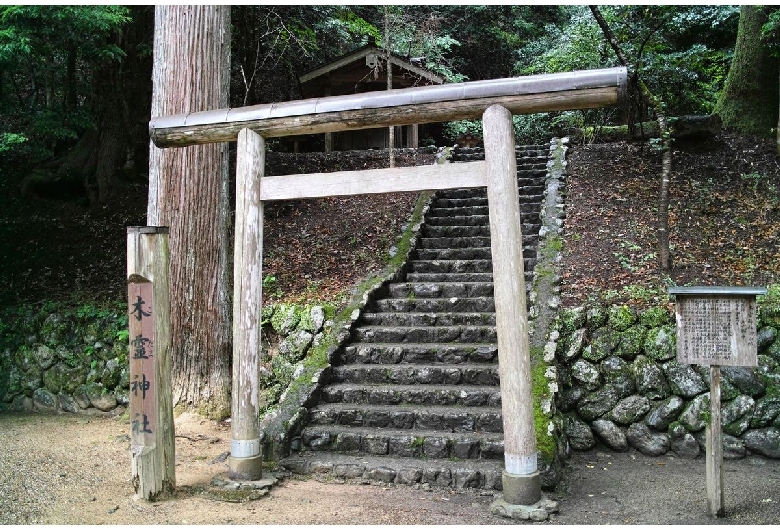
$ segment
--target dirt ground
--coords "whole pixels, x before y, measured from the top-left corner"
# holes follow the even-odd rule
[[[227,470],[227,464],[218,458],[230,449],[230,427],[186,413],[176,419],[176,496],[170,500],[150,503],[135,500],[130,479],[129,423],[118,419],[67,415],[1,414],[0,419],[0,524],[279,524],[478,525],[527,524],[490,515],[491,494],[376,484],[342,483],[313,478],[284,477],[265,497],[241,503],[218,501],[209,494],[211,479]],[[703,458],[692,461],[669,457],[649,458],[633,451],[620,454],[599,450],[574,454],[569,462],[565,481],[549,497],[559,501],[559,513],[551,516],[551,524],[777,524],[780,520],[780,462],[751,457],[724,463],[726,518],[712,519],[707,512]]]

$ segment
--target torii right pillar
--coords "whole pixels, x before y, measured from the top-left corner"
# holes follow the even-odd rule
[[[511,505],[529,506],[541,501],[541,484],[538,469],[531,382],[531,368],[522,241],[513,121],[510,111],[498,104],[488,108],[483,115],[483,129],[489,210],[500,383],[504,437],[504,449],[505,467],[502,478],[504,502]]]

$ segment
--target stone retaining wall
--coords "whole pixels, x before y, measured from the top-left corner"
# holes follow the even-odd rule
[[[562,309],[546,349],[546,356],[557,360],[561,390],[557,398],[558,410],[565,414],[565,429],[571,449],[588,450],[600,443],[613,450],[622,451],[632,447],[647,455],[656,456],[672,451],[680,457],[693,458],[705,452],[704,431],[709,419],[709,367],[681,364],[676,361],[675,327],[672,313],[664,307],[637,312],[626,306]],[[759,312],[758,335],[759,367],[722,367],[722,418],[725,458],[741,458],[751,453],[780,459],[780,342],[778,313],[763,308]]]

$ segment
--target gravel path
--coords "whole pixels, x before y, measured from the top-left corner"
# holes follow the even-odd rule
[[[0,524],[420,524],[497,525],[517,523],[490,515],[492,495],[481,492],[457,492],[407,487],[285,478],[266,497],[243,503],[220,502],[207,494],[209,481],[227,469],[220,457],[230,447],[229,427],[186,414],[176,419],[177,493],[174,499],[152,503],[134,501],[130,480],[129,425],[116,419],[67,415],[48,416],[44,415],[0,414]],[[780,524],[780,462],[755,457],[725,462],[726,518],[712,519],[707,514],[703,459],[692,461],[669,457],[648,458],[636,452],[612,453],[601,450],[574,454],[568,465],[567,478],[551,497],[559,501],[560,512],[552,516],[550,523],[571,524]]]

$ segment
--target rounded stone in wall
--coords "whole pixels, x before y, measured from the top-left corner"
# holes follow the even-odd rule
[[[649,401],[646,397],[634,395],[623,399],[610,411],[609,418],[619,424],[626,425],[632,424],[640,419],[649,411],[651,406]]]
[[[38,346],[35,350],[34,355],[39,367],[43,370],[50,368],[56,361],[56,355],[54,351],[48,346],[43,344]]]
[[[80,384],[85,383],[85,377],[82,369],[69,367],[61,362],[52,366],[43,373],[43,382],[47,389],[54,393],[72,394]]]
[[[57,396],[59,400],[60,407],[63,411],[71,413],[77,413],[81,411],[81,410],[75,399],[71,396],[66,394],[61,393]]]
[[[701,454],[701,449],[697,441],[691,434],[686,432],[685,434],[678,438],[671,438],[671,450],[678,456],[682,458],[693,459],[697,457]]]
[[[577,404],[576,408],[581,418],[587,421],[595,420],[610,411],[617,403],[621,397],[617,389],[610,385],[607,386],[583,396]]]
[[[573,365],[571,369],[571,377],[582,383],[588,390],[594,390],[600,386],[601,380],[601,376],[598,369],[594,365],[583,359],[578,359]]]
[[[756,405],[750,422],[750,428],[761,428],[770,425],[772,421],[780,415],[780,396],[773,395],[762,397],[756,401]]]
[[[101,411],[106,412],[113,410],[117,405],[117,401],[113,393],[105,391],[105,390],[102,386],[95,384],[88,384],[86,388],[87,396],[91,405]]]
[[[751,416],[755,406],[755,401],[749,396],[742,395],[736,398],[722,407],[721,423],[725,432],[734,436],[740,436],[748,429]]]
[[[644,343],[646,332],[645,326],[636,325],[631,327],[620,333],[620,340],[614,352],[615,355],[628,360],[633,360],[642,350]]]
[[[665,433],[652,432],[646,424],[642,423],[633,423],[627,430],[626,437],[630,444],[642,453],[648,456],[659,456],[664,454],[670,450],[670,437]]]
[[[594,331],[591,336],[589,348],[585,348],[582,355],[586,360],[593,362],[597,362],[612,354],[620,340],[618,334],[606,327]]]
[[[557,402],[558,410],[565,413],[574,410],[577,404],[582,397],[587,394],[587,390],[583,387],[579,385],[568,387],[564,387],[563,391],[559,394]]]
[[[773,427],[753,430],[744,435],[744,441],[746,448],[753,452],[772,458],[780,458],[780,429]]]
[[[673,394],[690,398],[708,390],[708,386],[690,365],[685,364],[681,364],[676,361],[670,361],[662,366]]]
[[[585,422],[573,416],[567,416],[565,419],[565,424],[564,428],[568,439],[572,449],[577,450],[588,450],[592,448],[596,445],[596,441],[589,425]]]
[[[645,420],[649,426],[659,431],[665,430],[679,415],[685,405],[684,400],[678,396],[671,396],[662,402],[649,413]]]
[[[629,446],[626,436],[622,429],[613,422],[609,420],[600,419],[592,422],[591,427],[598,437],[605,445],[611,449],[619,451],[626,451]]]
[[[725,366],[721,368],[724,378],[731,382],[741,393],[753,397],[758,397],[765,394],[766,390],[766,386],[760,378],[756,369],[752,367],[738,366]]]
[[[606,383],[613,386],[618,392],[620,397],[623,398],[631,395],[635,392],[636,388],[633,372],[630,365],[624,360],[616,356],[610,356],[602,361],[599,368]]]
[[[679,417],[680,423],[690,432],[698,432],[706,427],[710,413],[710,401],[708,392],[696,397],[685,406]]]
[[[654,400],[664,399],[670,395],[670,388],[668,383],[660,366],[649,358],[643,355],[638,355],[632,366],[638,392],[649,399]]]
[[[671,325],[654,328],[649,330],[645,337],[644,346],[644,352],[651,358],[657,361],[665,361],[673,359],[676,355],[676,338],[674,329]]]
[[[87,385],[83,384],[78,386],[76,390],[73,394],[73,398],[81,409],[86,409],[91,406],[87,393],[86,386]]]
[[[35,409],[45,412],[54,412],[58,410],[59,406],[59,402],[56,395],[45,388],[38,388],[33,393],[32,397]]]
[[[770,326],[764,326],[757,331],[757,348],[758,352],[762,352],[766,348],[770,346],[776,339],[777,335],[777,330]]]
[[[745,444],[742,439],[730,435],[726,433],[722,433],[723,457],[726,460],[736,460],[744,458],[747,454]],[[702,451],[706,451],[706,434],[705,429],[694,433],[691,433],[698,443]]]

